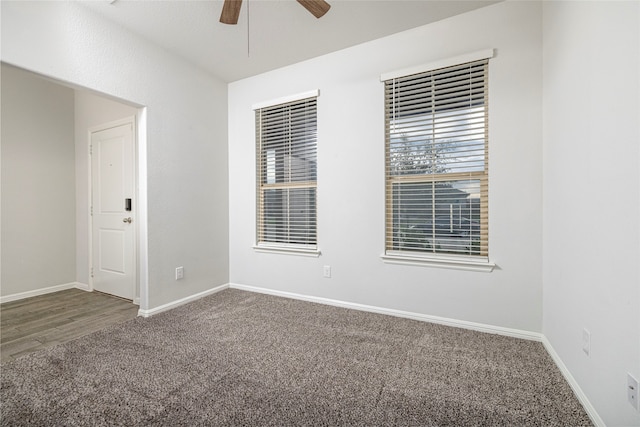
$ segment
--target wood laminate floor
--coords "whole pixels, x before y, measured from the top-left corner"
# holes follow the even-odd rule
[[[139,308],[133,302],[97,292],[86,292],[76,288],[44,295],[0,304],[0,358],[2,363],[39,350],[77,338],[136,317]]]

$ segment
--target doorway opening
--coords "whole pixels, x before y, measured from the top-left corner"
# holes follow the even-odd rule
[[[135,215],[135,288],[130,298],[143,309],[148,309],[147,286],[148,282],[147,227],[146,108],[140,104],[118,98],[1,62],[3,93],[3,136],[2,140],[3,160],[2,218],[4,226],[2,236],[2,287],[1,303],[28,298],[74,288],[90,291],[94,288],[91,280],[91,172],[89,151],[91,131],[98,126],[124,119],[133,120],[134,136],[134,196],[130,196]]]

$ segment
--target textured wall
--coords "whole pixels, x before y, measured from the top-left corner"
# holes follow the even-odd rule
[[[630,372],[640,380],[640,34],[640,2],[544,2],[544,243],[544,333],[607,426],[640,426],[640,416],[626,400],[626,373]],[[591,332],[591,351],[588,357],[582,350],[582,332],[584,327]]]
[[[1,102],[2,122],[1,147],[2,153],[1,178],[2,227],[1,242],[2,248],[1,295],[5,296],[75,282],[75,162],[73,126],[74,120],[74,99],[73,90],[41,79],[37,76],[3,64],[1,86],[2,95]]]
[[[541,230],[541,25],[540,4],[532,2],[513,2],[496,5],[230,84],[229,97],[230,208],[231,282],[291,292],[536,332],[541,331]],[[490,61],[489,85],[490,257],[499,267],[491,273],[384,264],[380,257],[384,250],[384,133],[382,73],[453,57],[488,48],[496,48],[496,57]],[[255,252],[255,162],[253,104],[303,92],[319,88],[318,109],[318,239],[322,256],[314,258]],[[323,265],[331,265],[333,278],[322,278]]]

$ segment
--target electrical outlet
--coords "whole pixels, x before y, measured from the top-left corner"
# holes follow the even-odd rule
[[[175,280],[178,280],[183,279],[184,275],[184,269],[182,266],[175,268]]]
[[[323,277],[326,278],[331,278],[331,266],[325,265],[323,268]]]
[[[590,355],[590,349],[591,345],[590,332],[585,328],[584,330],[583,328],[582,341],[582,347],[583,351],[586,355]]]
[[[629,372],[627,375],[627,395],[629,403],[637,410],[640,409],[638,401],[638,388],[639,384],[637,379],[635,379]]]

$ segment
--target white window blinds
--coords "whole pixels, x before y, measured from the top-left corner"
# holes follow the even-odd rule
[[[385,80],[386,182],[386,253],[429,254],[445,254],[487,257],[488,250],[488,58],[478,61]]]
[[[272,106],[255,109],[256,120],[257,196],[257,244],[289,246],[298,246],[309,249],[316,249],[317,241],[316,188],[317,184],[317,97],[312,97]]]

